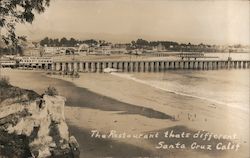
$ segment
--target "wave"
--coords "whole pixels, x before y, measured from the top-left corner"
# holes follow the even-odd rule
[[[110,74],[116,76],[130,80],[132,80],[138,83],[144,84],[152,87],[158,89],[177,95],[199,99],[214,103],[218,104],[223,105],[234,108],[241,110],[245,112],[249,112],[249,108],[245,108],[238,105],[233,104],[229,104],[225,102],[209,98],[195,95],[185,93],[171,90],[163,87],[159,85],[153,84],[150,82],[143,80],[137,78],[132,76],[131,74],[119,73],[113,72]]]

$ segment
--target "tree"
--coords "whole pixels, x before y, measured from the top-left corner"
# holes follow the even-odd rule
[[[45,49],[42,47],[40,47],[39,50],[39,55],[42,57],[45,53]]]
[[[67,38],[63,37],[60,41],[60,45],[62,46],[66,46],[68,42]]]
[[[46,37],[44,39],[40,41],[40,45],[44,46],[47,45],[47,47],[49,43],[49,39],[50,38]]]
[[[96,40],[92,39],[88,40],[82,41],[79,43],[84,43],[90,45],[90,46],[95,45],[99,44],[98,43]]]
[[[50,96],[54,96],[58,95],[58,92],[56,88],[51,86],[50,85],[47,89],[46,91],[45,89],[45,94]]]
[[[69,42],[69,46],[73,47],[74,46],[75,46],[77,42],[74,38],[70,38]]]
[[[131,42],[132,46],[136,46],[136,42],[134,40]]]
[[[136,44],[136,45],[141,46],[147,46],[149,44],[147,40],[139,39],[137,39]]]
[[[55,40],[54,38],[54,42],[55,46],[59,46],[60,45],[59,41],[60,40],[56,38]]]
[[[18,42],[18,37],[17,37],[15,32],[16,24],[19,23],[32,23],[35,17],[34,15],[36,11],[39,14],[44,12],[46,7],[50,6],[49,5],[50,0],[0,0],[0,34],[4,33],[1,37],[7,45],[14,45],[16,46]]]

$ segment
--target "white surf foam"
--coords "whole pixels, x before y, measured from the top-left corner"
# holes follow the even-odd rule
[[[226,103],[225,102],[213,99],[200,96],[194,95],[189,94],[176,91],[171,90],[156,84],[152,84],[152,83],[145,80],[143,80],[133,77],[131,74],[121,73],[112,72],[111,74],[115,76],[116,76],[130,80],[132,80],[136,82],[144,84],[152,87],[158,89],[171,93],[178,95],[189,97],[190,97],[207,101],[214,103],[223,105],[234,108],[244,111],[249,113],[249,108],[246,108],[238,105]]]

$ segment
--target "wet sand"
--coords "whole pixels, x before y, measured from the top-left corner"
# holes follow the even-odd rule
[[[54,86],[59,90],[60,94],[67,98],[65,113],[71,134],[74,134],[79,142],[82,157],[137,157],[141,156],[146,157],[169,157],[173,156],[178,157],[226,157],[248,157],[249,153],[248,150],[249,126],[246,125],[246,121],[249,121],[249,115],[228,107],[197,99],[184,96],[180,96],[125,79],[107,74],[81,74],[81,79],[62,78],[57,76],[53,76],[61,79],[50,78],[40,72],[35,72],[11,70],[2,72],[9,76],[12,84],[24,88],[32,89],[41,94],[48,85]],[[95,129],[103,133],[107,133],[111,130],[130,133],[145,133],[155,131],[165,131],[169,129],[174,129],[177,131],[193,131],[202,130],[222,134],[231,134],[236,133],[239,137],[239,141],[242,145],[239,152],[218,152],[191,150],[169,150],[155,149],[156,145],[162,138],[152,140],[142,139],[107,139],[91,138],[91,130]],[[192,140],[182,140],[187,142]]]

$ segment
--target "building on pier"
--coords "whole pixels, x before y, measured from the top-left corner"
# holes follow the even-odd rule
[[[0,60],[0,67],[5,68],[14,68],[18,65],[17,64],[16,60],[14,60],[11,58],[2,57]]]
[[[36,68],[47,69],[51,69],[51,68],[53,61],[51,57],[19,57],[18,59],[17,57],[18,67],[25,68]]]

